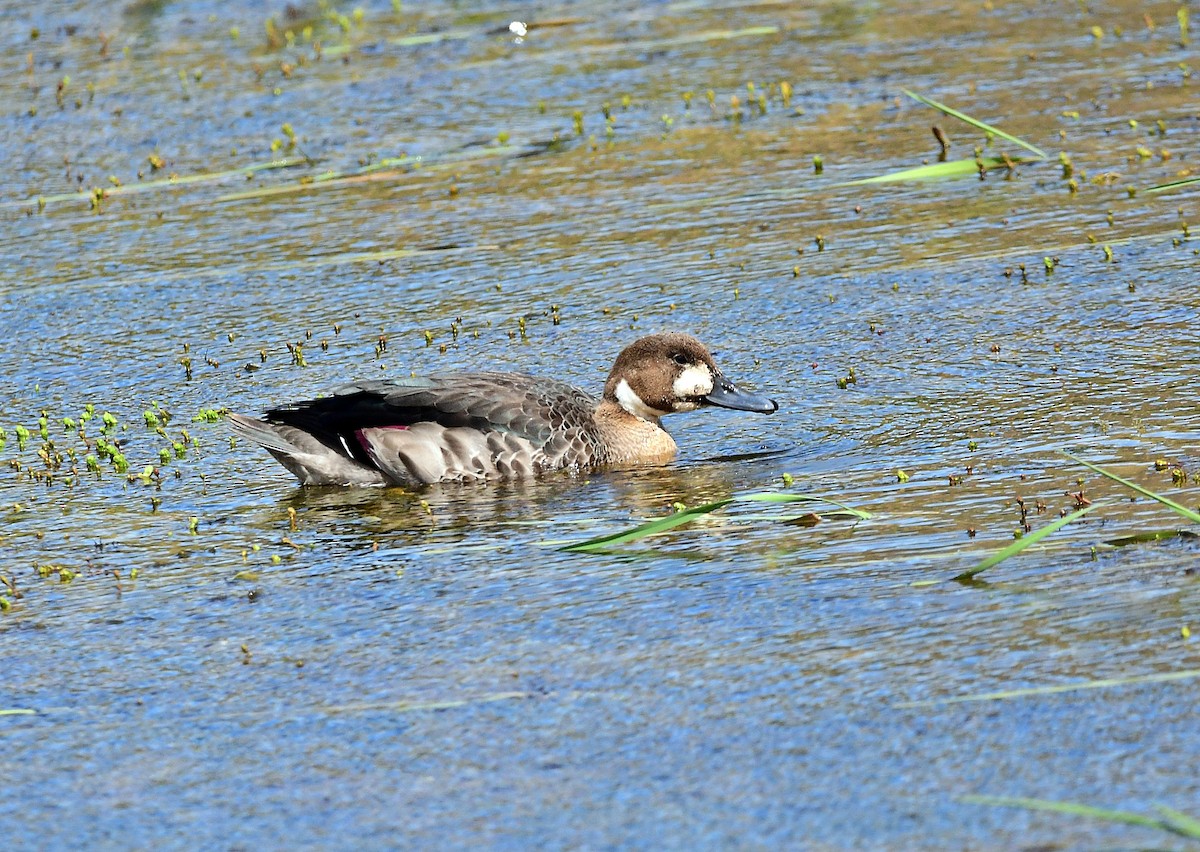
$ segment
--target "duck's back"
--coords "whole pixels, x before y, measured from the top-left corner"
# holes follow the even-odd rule
[[[447,373],[418,378],[361,382],[340,387],[327,397],[285,406],[267,412],[266,421],[306,432],[331,449],[365,466],[379,470],[390,480],[403,483],[525,478],[555,468],[576,466],[585,467],[605,462],[594,416],[597,400],[568,383],[512,373]]]

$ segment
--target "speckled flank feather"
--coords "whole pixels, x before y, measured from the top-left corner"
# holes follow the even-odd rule
[[[675,396],[680,375],[690,367],[693,375],[709,376],[707,390],[723,378],[700,343],[685,335],[659,335],[637,341],[620,355],[600,401],[564,382],[508,372],[450,373],[421,378],[362,382],[341,387],[328,397],[286,405],[269,411],[262,421],[231,413],[229,420],[235,433],[264,447],[305,485],[408,485],[532,478],[555,469],[667,462],[675,453],[676,445],[657,420],[670,411],[695,409],[706,402],[699,396],[683,400]],[[615,389],[622,380],[637,396],[635,415],[617,398]],[[775,410],[772,401],[748,397],[761,410]]]

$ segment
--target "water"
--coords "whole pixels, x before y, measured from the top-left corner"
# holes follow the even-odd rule
[[[1196,328],[1195,192],[1128,195],[1195,168],[1194,94],[1172,7],[975,5],[567,4],[541,9],[524,44],[513,44],[508,7],[366,5],[347,35],[312,6],[291,23],[267,4],[143,3],[119,9],[53,4],[4,10],[1,154],[10,167],[1,199],[0,424],[7,434],[0,490],[0,558],[12,608],[0,615],[4,708],[38,712],[6,716],[1,770],[17,803],[0,825],[12,848],[477,846],[911,848],[1172,846],[1168,835],[1069,817],[962,803],[963,794],[1041,797],[1151,813],[1156,802],[1197,814],[1191,679],[1154,679],[1196,669],[1197,545],[1186,537],[1113,549],[1105,541],[1187,522],[1071,462],[1065,448],[1194,508]],[[302,491],[271,458],[195,416],[211,407],[253,412],[357,378],[463,368],[526,369],[597,389],[622,343],[664,327],[697,333],[730,376],[781,401],[773,417],[712,410],[673,418],[682,455],[670,467],[484,488]],[[785,507],[736,506],[677,532],[601,555],[567,555],[557,547],[709,500],[781,486],[787,472],[796,486],[873,512],[870,521],[788,525]],[[953,105],[1051,151],[1051,161],[950,182],[853,186],[842,183],[935,160],[934,123],[951,136],[951,158],[971,157],[983,134],[904,98],[905,86]],[[952,577],[1013,540],[1024,500],[1034,530],[1074,507],[1079,490],[1102,507],[969,585],[912,583]],[[241,169],[285,156],[315,163],[107,195],[92,210],[87,190]],[[103,412],[112,412],[130,474],[87,472]],[[62,464],[45,483],[41,414]],[[267,47],[270,14],[297,44]],[[1069,154],[1078,191],[1070,192],[1057,152]],[[1046,693],[1107,678],[1129,683]],[[165,438],[144,424],[166,409]],[[1187,472],[1178,485],[1157,458]]]

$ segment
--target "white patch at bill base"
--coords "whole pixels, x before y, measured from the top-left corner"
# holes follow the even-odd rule
[[[673,392],[678,399],[687,399],[705,396],[713,391],[714,385],[714,378],[709,368],[701,363],[685,368],[676,379],[673,385]]]
[[[616,396],[619,403],[624,410],[644,420],[657,420],[669,412],[660,411],[646,404],[633,390],[624,378],[618,384],[616,390]]]

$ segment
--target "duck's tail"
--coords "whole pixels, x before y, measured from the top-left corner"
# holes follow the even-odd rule
[[[387,485],[389,480],[378,470],[367,466],[331,448],[307,432],[288,425],[262,420],[231,412],[226,416],[233,435],[264,447],[305,485]]]

